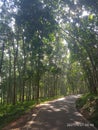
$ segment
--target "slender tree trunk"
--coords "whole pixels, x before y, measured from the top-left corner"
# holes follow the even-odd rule
[[[12,86],[11,81],[11,65],[12,67],[11,61],[12,57],[11,59],[11,52],[9,48],[9,75],[8,84],[7,97],[7,101],[8,105],[10,103],[12,103],[12,91],[11,84]]]
[[[39,70],[38,68],[37,75],[37,103],[39,103],[39,96],[40,84],[40,79]]]
[[[22,91],[22,102],[24,102],[25,90],[25,76],[26,72],[25,74],[26,70],[26,56],[25,43],[24,36],[22,36],[23,48],[23,54],[24,58],[23,69],[23,78]]]
[[[14,76],[14,80],[13,89],[13,105],[15,105],[17,100],[17,93],[16,88],[17,90],[16,83],[16,66],[18,55],[18,39],[16,39],[17,43],[16,41],[15,43],[13,39],[13,46],[14,56],[13,69],[14,73],[13,71]]]
[[[4,54],[5,43],[3,42],[2,46],[2,50],[0,62],[0,77],[1,75],[2,66],[3,62]]]
[[[13,105],[15,105],[16,101],[16,59],[15,52],[15,48],[13,46],[14,52],[14,64],[13,62],[14,66],[13,68],[14,72],[14,78],[13,91]]]

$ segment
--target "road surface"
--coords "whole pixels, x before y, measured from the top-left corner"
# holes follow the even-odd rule
[[[73,95],[62,98],[61,98],[57,100],[51,101],[41,105],[37,106],[37,110],[34,111],[29,113],[26,117],[22,118],[11,124],[10,125],[10,126],[4,128],[3,130],[96,130],[96,128],[94,128],[93,124],[91,124],[76,110],[75,106],[75,102],[78,97],[78,96]]]

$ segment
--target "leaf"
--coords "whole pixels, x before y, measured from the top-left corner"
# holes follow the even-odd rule
[[[94,15],[92,14],[91,13],[88,17],[89,20],[93,20],[94,19]]]

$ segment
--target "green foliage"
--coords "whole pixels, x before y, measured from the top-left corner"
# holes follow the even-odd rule
[[[77,0],[76,1],[68,0],[33,0],[29,0],[29,2],[26,0],[13,0],[13,2],[0,0],[1,4],[0,5],[1,9],[0,14],[0,31],[1,29],[0,38],[1,43],[0,48],[0,101],[5,104],[8,103],[14,104],[18,101],[23,102],[26,100],[38,99],[40,97],[49,97],[58,95],[68,93],[83,93],[88,91],[92,93],[97,93],[98,87],[98,42],[97,27],[98,21],[97,6],[97,2]],[[65,38],[66,43],[63,42]]]
[[[0,129],[12,121],[16,120],[16,119],[20,118],[20,116],[25,114],[36,106],[37,102],[35,101],[26,101],[23,103],[18,103],[15,105],[10,105],[12,104],[8,105],[4,105],[0,106]],[[53,97],[41,98],[39,99],[39,103],[43,103],[47,101],[52,101],[50,100],[56,99],[64,96],[55,96]]]
[[[80,93],[84,93],[88,91],[87,86],[85,86],[84,76],[85,76],[81,66],[79,62],[75,61],[74,60],[75,57],[72,58],[72,55],[71,55],[69,64],[67,68],[67,83],[68,87],[67,88],[69,93],[75,93],[73,94]]]
[[[93,20],[94,19],[94,15],[92,14],[91,15],[90,14],[88,18],[90,19],[88,20]]]
[[[0,0],[0,5],[1,9],[0,16],[0,25],[1,33],[5,36],[4,38],[2,34],[0,40],[2,44],[3,45],[0,45],[0,77],[0,103],[3,104],[17,104],[17,101],[23,102],[26,100],[30,101],[30,100],[34,99],[38,100],[39,96],[42,97],[47,97],[54,96],[62,94],[61,93],[59,86],[62,85],[62,88],[65,87],[64,79],[62,75],[62,71],[64,71],[64,63],[66,63],[65,57],[66,49],[62,43],[62,39],[59,35],[60,31],[58,32],[57,30],[58,24],[53,13],[53,8],[47,5],[51,4],[49,1],[31,0],[29,2],[26,0],[17,1],[19,0],[13,0],[12,2],[8,1],[4,1]],[[57,4],[56,0],[53,4]],[[63,63],[62,65],[62,61],[63,59]],[[58,79],[58,81],[55,80]],[[50,82],[51,79],[51,84]]]
[[[5,117],[8,116],[13,118],[13,114],[14,115],[18,116],[18,113],[24,112],[31,105],[24,100],[30,101],[33,99],[39,100],[40,97],[42,97],[41,102],[47,96],[47,100],[51,97],[57,96],[62,94],[71,93],[84,93],[88,91],[91,93],[97,93],[98,89],[98,31],[97,27],[98,23],[98,2],[95,0],[94,1],[90,0],[41,0],[29,0],[29,2],[26,0],[12,0],[11,2],[8,0],[0,0],[0,63],[0,104],[15,104],[7,106],[5,105],[0,107],[1,111],[0,115],[2,119],[0,121],[2,122]],[[80,107],[87,102],[87,97],[91,102],[91,100],[95,100],[93,95],[85,95],[80,103]],[[88,107],[89,103],[84,107],[89,111]],[[23,103],[21,104],[17,104],[17,100]],[[65,39],[66,43],[63,43]]]
[[[87,93],[87,94],[82,95],[82,97],[77,100],[76,105],[78,109],[79,111],[80,109],[80,113],[81,111],[84,116],[86,115],[83,113],[86,113],[87,117],[85,118],[88,118],[93,124],[94,122],[94,125],[98,127],[98,96],[94,94]]]
[[[0,106],[0,123],[1,121],[0,125],[1,123],[0,128],[5,125],[12,121],[13,120],[17,119],[18,118],[22,115],[27,111],[31,109],[35,104],[35,102],[33,101],[30,101],[22,103],[18,103],[15,105],[10,105],[12,104],[8,105],[4,105]]]
[[[96,6],[98,5],[96,1],[95,3],[90,1],[90,4],[89,1],[83,2],[85,1],[77,1],[77,2],[73,4],[74,9],[73,11],[72,6],[69,1],[69,3],[68,5],[69,9],[67,10],[71,10],[70,13],[66,11],[61,14],[63,17],[64,15],[62,14],[64,13],[68,14],[65,17],[67,18],[63,20],[65,20],[65,25],[65,27],[63,23],[63,30],[62,28],[64,35],[65,33],[65,39],[67,40],[68,44],[68,48],[70,49],[71,61],[72,62],[76,62],[80,63],[81,68],[84,75],[84,80],[86,81],[86,85],[87,85],[90,92],[97,93],[97,89],[98,83],[97,85],[98,80],[98,70],[97,72],[98,64],[97,57],[98,57],[97,53],[98,45],[98,40],[96,27],[98,16],[96,12],[96,8],[94,10],[94,6],[96,2]],[[79,9],[81,10],[78,14],[77,10]],[[67,1],[64,1],[65,4],[67,4]],[[69,20],[69,22],[67,22],[66,21],[68,21],[68,18]],[[84,4],[84,8],[82,8],[83,6]],[[97,82],[95,82],[96,80]]]

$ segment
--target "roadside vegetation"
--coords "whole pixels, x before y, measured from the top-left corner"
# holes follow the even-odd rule
[[[26,101],[23,103],[18,103],[15,105],[10,105],[12,104],[8,105],[6,104],[5,106],[5,104],[1,106],[0,107],[0,129],[4,127],[6,125],[12,121],[14,121],[19,118],[23,115],[27,114],[30,110],[33,110],[36,106],[37,104],[44,103],[48,101],[49,101],[60,98],[61,97],[63,97],[63,94],[62,96],[58,96],[47,98],[41,98],[39,99],[39,103],[35,101]]]
[[[23,113],[33,105],[41,101],[40,99],[44,100],[52,98],[57,96],[64,95],[72,94],[85,93],[89,92],[94,101],[89,100],[89,102],[85,96],[81,103],[89,103],[86,105],[90,106],[89,111],[93,113],[93,117],[92,120],[97,120],[97,108],[92,108],[91,104],[95,103],[94,106],[96,106],[96,101],[94,95],[91,93],[98,94],[98,1],[94,0],[30,0],[13,0],[0,0],[0,127],[3,123],[3,121],[7,123],[11,119],[14,119],[13,115],[17,117]],[[96,114],[94,116],[93,110]],[[6,119],[9,117],[10,119]]]
[[[4,105],[0,106],[0,128],[1,128],[6,125],[12,121],[13,121],[18,118],[22,115],[24,114],[32,108],[35,104],[36,103],[32,101],[28,101],[30,102],[19,103],[15,105],[10,105],[12,104],[8,105]]]
[[[83,114],[86,119],[87,119],[97,127],[98,127],[98,95],[88,93],[88,94],[81,95],[83,96],[77,100],[76,105],[77,109],[82,113],[80,114]]]

